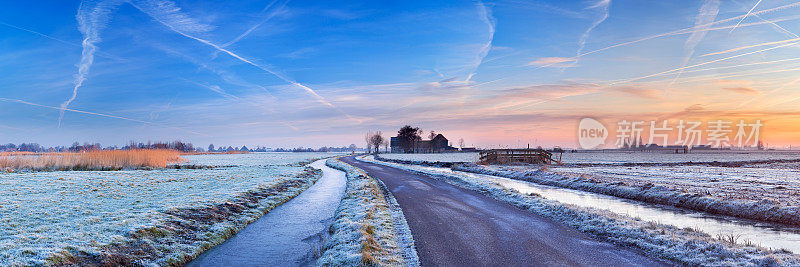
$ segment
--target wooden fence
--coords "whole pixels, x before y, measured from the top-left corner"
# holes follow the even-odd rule
[[[480,162],[490,164],[502,164],[519,163],[542,164],[560,164],[560,159],[554,159],[551,152],[541,149],[493,149],[491,150],[487,150],[480,152]]]

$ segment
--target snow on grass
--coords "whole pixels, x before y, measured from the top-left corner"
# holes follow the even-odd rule
[[[539,184],[568,188],[652,203],[667,205],[723,215],[800,226],[800,206],[792,206],[764,197],[749,200],[742,198],[725,198],[712,194],[710,190],[687,190],[687,186],[695,189],[704,183],[699,179],[694,180],[685,187],[673,186],[643,177],[634,183],[620,179],[597,179],[590,175],[584,175],[572,173],[563,173],[541,170],[537,167],[533,168],[495,166],[466,165],[454,167],[454,170],[491,175],[532,182]],[[745,185],[734,182],[729,184],[729,191],[742,193]],[[623,174],[628,180],[636,175]],[[720,179],[726,179],[723,174]],[[754,194],[759,194],[757,189]]]
[[[325,246],[325,253],[317,260],[317,265],[326,266],[386,265],[393,266],[419,266],[418,259],[409,228],[396,201],[379,181],[370,177],[363,171],[337,159],[329,159],[326,163],[329,167],[345,171],[347,176],[347,189],[334,218],[334,223],[330,226],[331,236]]]
[[[384,165],[430,175],[456,185],[471,189],[518,207],[523,208],[564,223],[600,239],[626,246],[638,248],[653,256],[674,262],[681,265],[732,266],[797,266],[800,262],[800,256],[784,250],[772,251],[756,247],[751,244],[738,244],[734,235],[730,238],[722,237],[716,238],[690,228],[681,229],[676,227],[647,221],[602,210],[580,207],[542,198],[535,194],[524,194],[495,182],[457,173],[445,174],[440,172],[430,173],[424,168],[387,162],[375,161],[368,158],[364,160]]]
[[[35,265],[77,262],[82,263],[128,261],[146,265],[184,262],[222,240],[262,214],[297,195],[319,177],[319,173],[296,164],[310,159],[332,156],[326,153],[253,153],[255,154],[187,156],[191,164],[214,166],[226,166],[207,169],[179,169],[112,171],[88,171],[13,173],[0,174],[0,237],[0,265]]]
[[[777,203],[787,207],[800,207],[800,170],[769,166],[755,167],[725,167],[703,166],[638,166],[624,167],[607,166],[601,167],[566,168],[550,168],[555,172],[567,174],[581,174],[594,180],[604,183],[623,183],[635,186],[642,186],[648,183],[678,191],[701,194],[707,194],[712,197],[728,201],[761,201]],[[521,167],[508,167],[519,170]]]
[[[692,162],[715,162],[757,161],[776,160],[788,160],[800,159],[800,151],[711,151],[693,150],[689,153],[683,154],[676,154],[669,151],[665,152],[642,152],[620,151],[598,152],[576,152],[578,153],[566,152],[561,154],[563,163],[570,164],[614,164],[637,163],[669,163]],[[559,156],[559,153],[554,153],[555,158]]]
[[[703,151],[695,150],[687,154],[679,154],[664,152],[642,152],[620,151],[598,152],[576,152],[554,153],[555,158],[561,157],[563,164],[607,164],[658,163],[713,162],[771,161],[778,160],[800,160],[800,151]],[[401,153],[379,154],[380,158],[407,161],[428,162],[432,163],[437,162],[443,163],[450,162],[477,162],[479,158],[479,152],[466,152],[464,153],[437,153],[405,154]]]

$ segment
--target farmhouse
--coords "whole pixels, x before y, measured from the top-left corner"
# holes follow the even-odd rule
[[[419,140],[414,142],[414,144],[410,146],[406,146],[404,140],[402,140],[398,137],[390,137],[391,153],[438,153],[448,151],[453,151],[458,149],[450,146],[448,139],[441,134],[437,134],[433,139],[429,140]]]

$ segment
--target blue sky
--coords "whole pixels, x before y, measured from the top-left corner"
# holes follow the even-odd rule
[[[699,118],[758,118],[772,123],[772,142],[789,144],[798,139],[795,83],[798,51],[795,43],[800,7],[788,1],[368,1],[57,1],[33,3],[6,0],[0,3],[0,131],[2,142],[36,142],[50,146],[82,141],[121,144],[129,140],[186,140],[205,147],[208,143],[275,147],[361,144],[364,132],[379,130],[390,133],[404,124],[412,124],[481,146],[534,142],[547,145],[575,146],[574,128],[580,118],[590,115],[609,122],[622,118],[659,119],[682,115]]]

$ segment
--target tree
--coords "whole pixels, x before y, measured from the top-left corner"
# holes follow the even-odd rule
[[[208,147],[208,151],[211,152],[215,151],[215,148],[213,144],[210,144]]]
[[[421,129],[406,125],[401,128],[398,132],[398,138],[403,149],[404,153],[409,153],[413,151],[414,146],[417,141],[421,140]]]
[[[464,146],[464,140],[463,138],[459,138],[458,142],[459,148],[459,150],[463,150]]]
[[[381,131],[377,131],[376,133],[372,134],[369,138],[369,144],[373,147],[375,148],[375,154],[379,153],[380,146],[385,143],[385,140],[383,136]]]
[[[431,130],[428,136],[428,139],[431,140],[435,138],[436,137],[436,133],[432,130],[432,132]]]
[[[364,140],[366,143],[366,150],[369,154],[370,151],[371,153],[372,147],[371,137],[375,134],[371,132],[367,132],[365,135]]]

